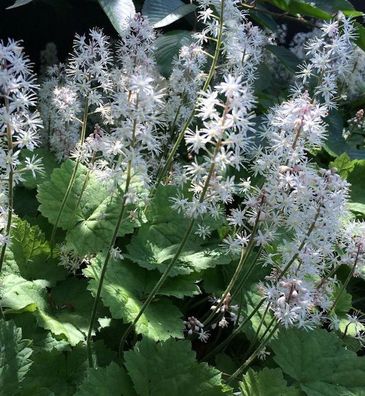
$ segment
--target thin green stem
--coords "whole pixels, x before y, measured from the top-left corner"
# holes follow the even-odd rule
[[[235,271],[219,302],[215,308],[204,322],[204,325],[208,324],[218,311],[222,305],[238,279],[255,243],[254,239],[259,223],[261,211],[261,206],[262,202],[261,202],[259,211],[258,211],[253,229],[246,249],[242,248],[241,253],[240,259]]]
[[[187,229],[179,246],[175,254],[166,268],[164,272],[161,276],[158,282],[157,282],[145,301],[136,317],[133,321],[128,327],[123,334],[120,341],[119,348],[119,356],[121,356],[124,344],[128,335],[137,323],[166,280],[170,272],[174,266],[177,261],[189,238],[195,223],[195,219],[192,218]],[[210,182],[215,170],[215,160],[218,153],[221,145],[221,141],[218,141],[216,145],[211,164],[209,172],[202,191],[199,199],[199,203],[203,202],[209,187]]]
[[[110,242],[108,250],[106,255],[104,261],[99,279],[97,292],[95,297],[91,317],[87,337],[87,347],[89,366],[93,368],[93,363],[91,345],[91,339],[97,312],[98,305],[106,272],[108,264],[110,260],[112,250],[114,247],[118,234],[120,226],[124,216],[126,206],[127,194],[130,185],[131,177],[131,162],[129,160],[128,165],[126,183],[122,201],[121,206],[121,210],[114,230],[112,238]]]
[[[344,291],[347,287],[355,271],[358,260],[361,250],[361,244],[359,244],[354,262],[354,263],[349,274],[348,275],[345,281],[337,295],[337,296],[330,310],[330,313],[333,313]]]
[[[52,231],[50,243],[51,249],[51,256],[52,258],[56,234],[57,230],[62,214],[67,202],[75,181],[77,173],[80,163],[80,158],[77,158],[67,187],[66,192],[61,203],[61,205],[54,225]],[[89,106],[88,103],[88,99],[86,98],[81,131],[79,145],[83,145],[85,139],[86,133],[87,124],[88,110]]]
[[[253,362],[260,353],[261,351],[266,345],[270,340],[272,336],[273,336],[279,325],[280,324],[276,324],[276,325],[272,330],[265,340],[263,340],[252,354],[235,372],[227,379],[227,383],[229,383],[233,381],[237,376],[241,375],[246,368]],[[275,321],[275,317],[271,322],[269,326],[270,328]]]
[[[232,300],[242,288],[244,284],[247,280],[251,274],[255,266],[257,261],[261,254],[263,249],[261,245],[256,255],[250,264],[250,265],[247,270],[244,274],[242,278],[243,279],[240,279],[238,284],[234,291],[232,293]]]
[[[278,278],[279,281],[287,272],[290,268],[291,266],[299,256],[300,253],[304,247],[307,240],[313,231],[315,227],[320,214],[321,205],[319,205],[314,219],[300,245],[297,252],[296,252],[285,267],[281,272]],[[297,272],[300,266],[299,264]]]
[[[5,237],[8,238],[10,237],[10,233],[12,220],[13,208],[13,202],[14,198],[13,194],[14,182],[14,171],[12,161],[13,147],[13,143],[12,130],[11,125],[7,122],[6,132],[7,130],[7,137],[8,151],[10,155],[9,173],[8,182],[8,209],[7,222],[5,230]],[[0,273],[1,273],[3,265],[5,259],[5,255],[7,244],[6,239],[1,249],[0,260]],[[5,95],[5,104],[7,111],[9,107],[9,100]]]

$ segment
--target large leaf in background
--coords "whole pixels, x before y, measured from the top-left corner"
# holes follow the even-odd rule
[[[349,208],[355,212],[358,212],[365,216],[365,160],[354,161],[354,166],[353,170],[349,174],[347,180],[351,184],[350,201]]]
[[[139,268],[134,272],[133,264],[129,264],[115,260],[111,260],[105,275],[101,297],[104,305],[109,308],[114,319],[122,319],[127,323],[132,322],[138,314],[147,295],[148,275],[142,273]],[[170,337],[183,338],[183,329],[182,314],[178,308],[173,304],[171,300],[160,298],[158,300],[151,303],[138,322],[135,329],[138,334],[142,334],[154,340],[165,340]],[[100,255],[84,270],[84,274],[90,278],[89,285],[89,289],[95,297],[98,286],[103,259]]]
[[[363,394],[365,387],[365,357],[359,357],[353,352],[345,349],[342,342],[334,333],[330,333],[325,330],[319,329],[307,332],[296,329],[281,331],[278,339],[271,342],[271,346],[275,354],[274,359],[284,372],[293,379],[308,396],[358,395]]]
[[[351,159],[365,159],[365,150],[361,150],[357,149],[352,146],[344,139],[343,135],[344,121],[342,116],[339,111],[334,110],[326,119],[328,126],[328,135],[324,145],[325,150],[331,155],[336,157],[346,152]]]
[[[21,384],[29,370],[32,363],[33,362],[29,359],[32,353],[32,349],[29,347],[32,341],[22,339],[22,329],[16,327],[13,321],[6,321],[1,318],[0,322],[0,393],[3,395],[15,395],[21,388],[22,384]]]
[[[174,30],[166,33],[160,36],[156,40],[156,48],[155,55],[158,66],[161,74],[167,77],[171,74],[172,66],[173,68],[172,62],[173,58],[178,55],[180,48],[185,44],[186,44],[192,41],[191,32],[184,30]]]
[[[124,368],[119,367],[116,363],[111,363],[108,367],[102,368],[88,368],[86,376],[75,395],[76,396],[111,396],[115,395],[122,396],[137,396],[134,390],[130,379],[126,373]]]
[[[156,28],[160,28],[169,25],[195,10],[196,6],[192,4],[187,4],[179,0],[145,0],[142,10],[142,15],[147,16],[151,24]]]
[[[67,236],[68,241],[80,255],[98,252],[110,243],[119,215],[122,198],[122,193],[112,195],[88,172],[86,167],[79,165],[74,183],[59,222],[59,227],[68,231]],[[51,224],[55,224],[59,210],[75,165],[73,161],[68,160],[59,168],[54,170],[49,181],[42,183],[38,189],[39,210],[48,219]],[[126,217],[122,222],[117,236],[122,236],[133,231],[134,227],[138,225],[138,221]],[[83,189],[85,180],[88,176],[86,187],[79,203],[79,198]],[[132,181],[133,187],[138,188],[138,181],[136,177]]]
[[[86,349],[80,346],[76,346],[69,351],[62,352],[55,350],[46,351],[36,347],[32,356],[33,363],[29,372],[23,384],[23,392],[20,392],[20,396],[65,396],[74,395],[76,388],[82,377],[87,367],[87,362]]]
[[[11,9],[25,5],[33,1],[34,0],[15,0],[14,4],[6,8],[7,9]]]
[[[17,274],[18,273],[27,280],[33,280],[41,278],[46,279],[52,284],[59,280],[64,279],[67,275],[65,271],[62,267],[58,266],[56,260],[49,259],[50,251],[50,246],[44,235],[38,226],[32,226],[25,220],[16,219],[11,232],[12,242],[10,249],[12,252],[18,268]]]
[[[365,160],[351,160],[349,156],[345,153],[340,156],[330,163],[330,166],[335,168],[342,178],[346,179],[351,185],[350,189],[350,193],[349,208],[353,211],[361,214],[365,217]]]
[[[195,354],[191,349],[191,344],[187,341],[178,341],[171,339],[162,343],[156,343],[148,339],[144,338],[141,342],[137,343],[133,351],[125,352],[125,365],[132,380],[135,388],[139,396],[184,396],[188,395],[211,396],[233,395],[232,391],[226,386],[222,384],[221,373],[217,370],[209,366],[205,363],[199,363],[196,361]]]
[[[146,215],[148,222],[142,225],[138,231],[137,235],[133,237],[131,242],[127,247],[128,255],[125,256],[143,267],[151,270],[156,269],[163,272],[174,256],[180,245],[183,236],[188,228],[190,221],[170,207],[170,198],[177,195],[177,188],[170,186],[163,186],[158,189],[154,197],[147,210]],[[186,275],[194,272],[198,272],[218,265],[227,264],[232,260],[229,256],[225,254],[219,246],[219,242],[213,240],[208,244],[198,238],[194,235],[191,236],[180,254],[175,266],[170,272],[169,276]]]
[[[22,162],[27,158],[32,158],[33,155],[35,155],[42,160],[42,163],[44,171],[43,173],[37,173],[35,178],[30,171],[25,172],[22,176],[23,180],[22,184],[27,188],[34,189],[42,182],[49,178],[54,168],[58,167],[58,163],[53,153],[46,149],[42,148],[38,148],[31,152],[30,150],[22,149],[20,154],[20,158]]]
[[[270,52],[274,54],[289,71],[293,73],[295,72],[297,67],[300,62],[300,61],[294,53],[286,48],[282,46],[280,46],[268,45],[267,48]]]
[[[32,312],[37,319],[38,325],[46,329],[51,331],[54,335],[63,337],[68,341],[70,345],[74,346],[81,342],[85,341],[85,336],[87,332],[89,323],[90,311],[93,302],[92,298],[86,289],[86,280],[70,279],[61,283],[51,290],[51,294],[47,290],[48,282],[44,280],[28,281],[21,277],[16,275],[7,275],[1,279],[1,305],[6,312],[11,313]]]
[[[122,36],[123,32],[128,25],[128,20],[135,15],[136,12],[133,0],[98,0],[101,6],[108,17],[110,21],[118,33]]]
[[[278,368],[274,369],[264,368],[262,371],[256,372],[250,368],[244,376],[243,380],[240,384],[241,396],[300,396],[300,390],[293,387],[288,387],[287,383],[283,377],[282,370]]]

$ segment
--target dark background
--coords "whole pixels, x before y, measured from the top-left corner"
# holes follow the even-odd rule
[[[89,28],[97,26],[103,28],[106,34],[113,37],[117,37],[117,34],[96,0],[35,0],[31,3],[11,10],[6,10],[6,7],[13,4],[15,0],[0,0],[0,40],[10,37],[17,40],[23,40],[26,51],[34,63],[39,64],[40,52],[45,46],[47,42],[54,42],[57,47],[59,60],[65,59],[72,46],[72,42],[75,32],[82,33],[87,32]],[[365,0],[353,0],[352,2],[357,9],[365,12]],[[300,24],[290,24],[289,28],[291,34],[303,28]],[[138,10],[141,6],[141,0],[135,1]],[[185,28],[181,21],[179,25],[173,28]]]

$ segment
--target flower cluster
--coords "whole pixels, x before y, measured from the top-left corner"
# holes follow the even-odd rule
[[[42,172],[42,166],[40,161],[35,155],[31,156],[24,154],[25,149],[32,151],[40,144],[39,129],[42,124],[39,113],[35,110],[38,86],[32,73],[30,62],[23,52],[21,43],[10,40],[6,43],[0,41],[0,163],[1,176],[0,191],[0,245],[4,248],[10,241],[10,227],[13,208],[13,187],[23,179],[24,172],[29,171],[34,175],[38,172]],[[3,260],[3,248],[1,260]]]

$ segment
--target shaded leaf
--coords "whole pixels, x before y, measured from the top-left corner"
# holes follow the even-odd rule
[[[165,342],[157,344],[148,339],[144,339],[136,345],[133,351],[129,351],[125,353],[125,365],[132,380],[135,388],[139,396],[184,396],[188,395],[211,396],[233,395],[232,391],[222,383],[221,374],[219,371],[209,366],[205,363],[199,363],[196,361],[195,354],[191,349],[191,344],[187,341],[178,341],[171,339]]]
[[[241,395],[244,396],[298,396],[302,393],[297,389],[293,387],[288,387],[280,368],[274,369],[264,368],[263,370],[256,372],[250,368],[244,376],[243,380],[240,384]]]
[[[166,33],[160,36],[156,40],[156,48],[155,55],[158,66],[161,74],[167,77],[171,74],[172,68],[172,62],[175,56],[177,56],[182,45],[188,44],[191,40],[191,32],[184,30],[174,30]]]
[[[297,67],[300,62],[300,61],[294,53],[286,48],[282,46],[280,46],[268,45],[267,47],[269,51],[273,53],[289,71],[294,72],[295,72]]]
[[[190,220],[185,218],[170,207],[169,203],[169,199],[177,194],[177,189],[169,185],[158,189],[152,201],[146,214],[148,222],[142,225],[138,231],[137,235],[133,237],[131,242],[127,247],[128,255],[125,256],[143,267],[149,269],[156,269],[161,272],[164,271],[179,248],[182,238],[189,226]],[[212,240],[207,244],[192,234],[181,253],[175,265],[169,275],[172,276],[189,274],[193,272],[199,272],[216,266],[231,263],[231,258],[219,246],[219,242]]]
[[[21,387],[23,381],[29,370],[32,363],[30,357],[32,353],[32,349],[30,347],[31,341],[22,339],[22,332],[21,328],[16,327],[13,321],[6,321],[2,319],[0,321],[0,391],[2,395],[14,395]]]
[[[2,278],[1,287],[1,306],[6,309],[6,313],[32,312],[37,319],[38,325],[50,331],[57,336],[61,336],[67,340],[70,345],[74,346],[84,341],[88,329],[90,313],[93,300],[89,293],[86,290],[86,281],[74,278],[60,283],[52,290],[50,294],[47,290],[48,282],[43,280],[28,281],[21,277],[16,275],[8,275]]]
[[[330,333],[325,330],[319,329],[308,332],[302,331],[295,329],[280,331],[278,339],[271,342],[271,346],[275,354],[274,359],[286,374],[293,378],[303,391],[309,396],[329,396],[347,394],[359,395],[365,388],[365,357],[358,357],[355,353],[344,348],[342,341],[333,333]]]
[[[100,367],[87,370],[86,376],[75,395],[76,396],[108,396],[112,395],[131,396],[136,395],[135,393],[130,379],[123,368],[119,367],[116,363],[111,363],[108,367],[102,368]]]
[[[32,226],[27,222],[23,220],[17,219],[12,230],[11,236],[12,238],[11,251],[12,251],[19,270],[19,274],[27,280],[33,280],[41,278],[47,279],[50,283],[54,283],[59,280],[64,279],[67,275],[65,271],[62,267],[58,266],[56,260],[49,259],[50,251],[50,245],[45,239],[44,235],[41,231],[38,226]]]
[[[133,264],[128,264],[124,262],[118,262],[114,260],[110,260],[105,276],[101,296],[104,305],[109,308],[114,319],[122,319],[127,323],[132,322],[139,312],[142,306],[144,299],[148,296],[147,280],[148,274],[143,274],[143,270],[138,268],[133,268]],[[138,334],[143,334],[154,340],[165,340],[171,337],[183,338],[183,329],[182,314],[177,307],[173,305],[172,301],[164,298],[159,298],[150,304],[136,325],[135,329]],[[90,278],[89,283],[89,289],[95,297],[99,280],[103,259],[100,255],[84,270],[84,274]]]
[[[15,0],[14,4],[6,8],[7,9],[11,9],[19,7],[27,4],[33,1],[34,0]]]

